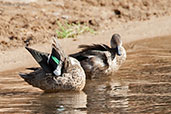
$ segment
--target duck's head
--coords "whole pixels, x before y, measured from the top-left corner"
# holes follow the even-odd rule
[[[122,44],[121,38],[119,34],[113,34],[112,38],[110,44],[111,42],[111,46],[114,50],[115,48],[115,50],[117,54],[117,55],[121,56],[122,54],[121,48]]]

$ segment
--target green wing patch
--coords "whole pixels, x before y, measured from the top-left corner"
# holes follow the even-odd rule
[[[56,62],[54,63],[59,64],[59,61],[56,57],[52,56],[52,59]]]

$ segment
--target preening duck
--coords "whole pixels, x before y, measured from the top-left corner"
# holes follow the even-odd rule
[[[46,53],[35,50],[30,48],[26,46],[26,48],[31,54],[41,67],[42,68],[36,69],[35,70],[35,71],[28,74],[26,74],[20,73],[19,75],[29,84],[33,86],[41,89],[45,91],[46,92],[50,92],[67,91],[71,90],[78,91],[82,90],[84,88],[86,79],[85,73],[82,67],[81,66],[79,61],[72,57],[67,56],[62,50],[61,46],[58,43],[56,38],[53,38],[52,46],[52,50],[51,54]]]

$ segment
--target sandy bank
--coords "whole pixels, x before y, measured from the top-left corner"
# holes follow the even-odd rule
[[[142,39],[155,37],[160,36],[164,36],[171,35],[171,17],[163,17],[159,18],[156,18],[141,22],[137,21],[127,22],[129,23],[113,25],[112,29],[108,30],[100,31],[95,35],[90,34],[86,34],[79,36],[79,38],[75,41],[72,39],[65,39],[59,40],[65,52],[69,54],[78,51],[78,45],[83,44],[102,43],[109,44],[110,39],[113,33],[119,33],[121,36],[124,43],[128,43],[133,41]],[[0,52],[0,57],[1,61],[0,62],[0,67],[1,65],[0,72],[1,72],[18,68],[24,68],[32,66],[38,66],[29,53],[23,47],[21,48],[16,48],[5,51]],[[51,41],[49,41],[43,44],[38,44],[31,46],[37,49],[42,51],[49,52],[51,48]]]

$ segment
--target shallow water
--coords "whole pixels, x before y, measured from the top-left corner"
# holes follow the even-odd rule
[[[88,80],[85,88],[83,92],[75,92],[51,93],[45,94],[40,90],[29,85],[22,80],[18,75],[18,71],[1,73],[0,76],[0,113],[4,112],[9,113],[29,113],[52,114],[50,113],[63,114],[85,114],[89,113],[96,114],[94,113],[109,114],[117,113],[122,114],[147,114],[151,113],[160,114],[171,114],[171,36],[167,37],[159,38],[143,40],[131,43],[126,45],[128,51],[128,57],[126,63],[121,67],[119,71],[109,78],[105,78],[97,80]]]

